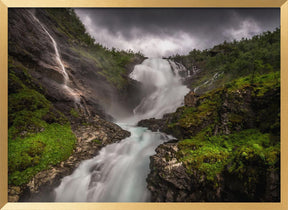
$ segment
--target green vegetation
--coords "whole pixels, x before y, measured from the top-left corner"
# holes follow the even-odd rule
[[[11,42],[9,38],[9,64],[8,89],[9,93],[8,100],[9,104],[8,117],[9,128],[8,133],[9,157],[9,185],[22,185],[27,183],[37,173],[68,158],[72,153],[76,142],[76,138],[71,129],[70,124],[66,116],[54,107],[53,103],[46,95],[46,90],[39,85],[39,80],[30,76],[30,72],[40,73],[41,69],[38,64],[33,53],[38,53],[37,48],[27,49],[16,39]],[[38,9],[36,15],[49,31],[58,44],[60,53],[71,53],[76,58],[75,63],[79,60],[81,64],[91,66],[91,74],[93,69],[101,81],[105,80],[117,89],[122,90],[126,88],[128,73],[127,66],[136,60],[144,56],[139,53],[136,54],[131,51],[122,51],[114,49],[109,49],[97,43],[86,31],[84,26],[75,13],[73,9],[60,8],[48,9]],[[63,112],[72,119],[78,122],[82,115],[75,109],[67,107]],[[30,33],[31,28],[29,28],[29,33],[25,33],[32,43],[35,33]],[[97,145],[102,143],[98,140],[93,140]],[[63,47],[61,40],[66,40]]]
[[[227,126],[229,130],[244,129],[246,125],[252,122],[256,124],[261,131],[269,132],[273,130],[277,130],[277,136],[280,131],[277,127],[279,127],[280,120],[279,116],[280,108],[280,72],[276,71],[254,77],[254,81],[252,85],[249,76],[240,78],[226,84],[224,87],[216,89],[198,97],[198,105],[194,107],[181,107],[169,122],[168,127],[169,131],[179,138],[186,138],[194,135],[204,129],[212,135],[216,126],[221,126],[223,118],[223,104],[228,107],[229,112],[227,112]],[[269,113],[271,116],[268,120],[266,116]],[[274,92],[268,97],[270,91]],[[254,101],[254,104],[250,104],[250,101]],[[263,100],[267,98],[265,103]]]
[[[260,75],[258,75],[253,78],[253,83],[251,80],[251,74],[250,76],[242,77],[238,79],[226,84],[225,86],[227,87],[230,92],[233,91],[240,89],[244,87],[253,87],[254,91],[257,96],[262,96],[268,91],[273,88],[280,88],[280,71],[274,71],[276,72],[271,72],[266,74]]]
[[[70,111],[70,113],[73,117],[78,118],[80,117],[79,113],[76,109],[72,108]]]
[[[73,9],[59,8],[56,9],[54,8],[50,9],[45,9],[54,22],[53,26],[55,30],[60,32],[64,34],[69,37],[70,41],[74,41],[78,42],[78,44],[89,46],[94,45],[95,40],[87,33],[84,26],[76,14]]]
[[[199,179],[205,178],[215,188],[219,186],[221,181],[218,177],[223,177],[223,174],[228,174],[236,180],[241,180],[242,184],[249,190],[254,190],[253,186],[258,185],[268,171],[279,171],[280,153],[280,71],[274,71],[266,74],[258,75],[253,78],[253,83],[251,83],[251,75],[239,78],[226,84],[225,86],[206,93],[198,97],[197,105],[193,107],[180,107],[177,112],[171,115],[167,127],[168,131],[181,140],[179,143],[178,159],[183,162],[187,172],[192,175],[196,173]]]
[[[122,51],[117,51],[114,49],[111,51],[100,46],[96,46],[88,47],[84,48],[79,46],[72,47],[72,50],[83,58],[91,59],[98,70],[99,69],[98,73],[106,79],[109,83],[113,85],[120,90],[126,86],[127,82],[127,70],[126,65],[133,61],[135,55],[130,52],[130,53]]]
[[[32,52],[22,47],[21,43],[9,41],[9,49],[13,49],[9,55],[9,64],[8,89],[9,93],[8,100],[9,104],[8,117],[9,128],[8,133],[9,157],[9,184],[14,185],[22,185],[28,182],[37,173],[68,158],[72,154],[76,138],[71,129],[70,125],[66,116],[55,108],[50,100],[45,97],[45,89],[42,88],[38,80],[31,77],[29,71],[38,72],[38,65],[34,63]],[[37,10],[37,15],[51,33],[60,46],[61,44],[58,39],[65,40],[65,49],[83,62],[93,66],[100,79],[106,80],[118,90],[122,90],[127,84],[127,65],[136,59],[143,56],[139,53],[136,54],[131,51],[121,51],[114,49],[108,49],[97,43],[86,31],[84,26],[75,13],[73,9],[67,9],[63,8],[53,9],[45,9]],[[69,109],[66,114],[76,118],[81,118],[80,113],[75,109]],[[102,144],[98,140],[94,140],[98,144]]]
[[[262,74],[266,74],[273,71],[280,71],[280,29],[277,28],[273,33],[269,31],[259,35],[255,36],[250,39],[243,39],[239,41],[227,42],[217,45],[210,49],[200,51],[195,49],[187,55],[176,55],[169,58],[172,59],[183,64],[188,69],[192,69],[194,65],[201,69],[196,78],[190,84],[192,88],[202,85],[198,92],[203,93],[226,84],[226,83],[238,78],[248,76],[251,83],[253,83],[254,78]],[[217,73],[221,73],[213,84],[208,84],[204,85],[204,83],[213,77]]]
[[[178,153],[180,159],[186,166],[189,173],[193,173],[194,169],[198,170],[206,175],[208,180],[216,181],[217,174],[219,174],[227,169],[231,173],[239,173],[244,175],[245,169],[250,163],[254,161],[255,167],[260,167],[263,165],[268,167],[276,164],[279,162],[280,146],[279,142],[275,144],[271,140],[269,134],[264,134],[255,128],[246,130],[228,135],[219,135],[213,136],[201,135],[201,133],[190,139],[183,140],[179,144],[180,149]]]
[[[99,70],[97,73],[104,77],[109,83],[115,86],[118,90],[122,90],[127,83],[127,70],[126,66],[133,61],[136,57],[143,57],[142,53],[134,53],[131,51],[116,50],[115,48],[109,49],[96,42],[86,31],[84,26],[75,13],[74,9],[53,9],[46,9],[46,10],[50,18],[54,20],[54,25],[53,23],[54,30],[59,32],[64,36],[68,37],[71,47],[72,52],[82,55],[78,57],[87,58],[93,61],[95,66]]]
[[[103,143],[99,140],[97,139],[93,139],[95,140],[91,140],[97,144],[101,144]]]
[[[62,125],[55,123],[46,126],[44,131],[32,134],[28,137],[24,138],[18,137],[13,140],[9,140],[8,144],[9,156],[8,154],[9,176],[9,184],[17,185],[21,185],[29,182],[34,175],[41,171],[49,168],[49,166],[54,165],[62,161],[67,159],[71,154],[75,145],[76,141],[76,137],[72,132],[69,124]]]
[[[8,156],[9,184],[17,185],[21,185],[29,182],[34,175],[40,171],[49,168],[49,166],[54,165],[68,158],[71,154],[76,142],[76,138],[71,129],[66,117],[54,108],[50,101],[47,100],[44,95],[40,93],[41,88],[36,87],[28,73],[26,68],[9,57],[9,74],[8,119],[9,123],[8,138]]]

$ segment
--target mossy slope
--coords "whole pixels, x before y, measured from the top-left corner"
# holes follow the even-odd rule
[[[197,102],[193,105],[181,107],[174,113],[167,115],[158,123],[162,123],[161,130],[173,135],[181,141],[170,147],[178,147],[170,152],[164,152],[159,148],[160,153],[152,157],[151,174],[148,179],[148,185],[152,192],[152,196],[156,200],[172,201],[180,196],[187,201],[197,201],[201,200],[208,201],[279,201],[280,197],[280,102],[280,73],[276,71],[254,77],[252,84],[249,76],[238,79],[220,88],[199,96],[192,94],[193,100]],[[176,177],[187,176],[178,174],[180,169],[173,171],[166,170],[166,163],[180,164],[188,175],[190,181],[186,181],[185,190],[181,188],[177,189],[177,183],[182,182]],[[163,179],[173,183],[176,188],[168,187],[165,191],[173,189],[175,197],[163,196],[160,185],[164,185]],[[167,146],[160,146],[160,148],[169,147],[169,143]],[[162,162],[162,155],[166,161]],[[153,168],[153,164],[159,166]]]
[[[9,135],[8,139],[9,149],[9,185],[19,185],[23,186],[28,183],[37,172],[42,171],[68,158],[73,152],[76,142],[76,138],[71,128],[75,131],[79,126],[93,120],[94,115],[106,116],[103,110],[105,106],[109,107],[110,97],[116,97],[129,85],[128,78],[129,70],[127,66],[141,62],[143,55],[112,49],[108,49],[97,43],[86,31],[84,26],[75,13],[73,9],[9,9],[9,64],[8,111]],[[80,105],[76,105],[72,98],[63,89],[63,76],[59,70],[59,64],[55,59],[55,50],[50,38],[37,21],[33,18],[32,14],[39,20],[56,42],[60,56],[69,77],[69,87],[77,92],[81,93]],[[103,120],[99,128],[103,127],[105,131],[112,127]]]
[[[21,63],[17,62],[10,58],[9,61],[9,94],[8,98],[9,108],[8,113],[9,119],[8,152],[9,185],[22,185],[30,181],[33,176],[40,171],[49,168],[49,166],[54,165],[68,158],[72,152],[76,142],[76,138],[71,129],[70,124],[65,116],[55,109],[52,103],[46,99],[43,93],[43,89],[34,82],[27,72],[27,70]]]

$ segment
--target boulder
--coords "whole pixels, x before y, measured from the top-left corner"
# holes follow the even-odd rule
[[[198,99],[199,96],[195,93],[195,92],[191,91],[185,96],[184,101],[185,106],[190,107],[195,107],[197,103]]]

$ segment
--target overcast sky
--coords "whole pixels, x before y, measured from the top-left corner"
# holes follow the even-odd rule
[[[88,32],[94,37],[96,41],[109,48],[113,47],[126,50],[130,49],[136,52],[141,51],[145,56],[152,57],[168,56],[175,54],[186,54],[195,48],[198,49],[205,49],[210,48],[217,44],[221,43],[225,40],[230,41],[252,36],[268,30],[273,31],[276,27],[280,27],[280,9],[194,9],[185,8],[181,9],[88,9],[76,9],[76,13],[84,24]]]

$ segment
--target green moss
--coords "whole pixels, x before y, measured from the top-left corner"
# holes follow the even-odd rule
[[[244,77],[242,77],[226,85],[227,88],[230,93],[234,91],[238,90],[242,88],[249,87],[253,88],[253,90],[255,94],[255,96],[259,97],[264,96],[265,93],[273,88],[281,87],[280,86],[280,71],[274,71],[276,72],[271,72],[266,74],[260,75],[254,77],[253,83],[250,81],[251,75]]]
[[[186,140],[186,143],[184,148],[182,143],[181,152],[183,156],[181,159],[186,166],[192,170],[188,170],[189,173],[193,173],[193,170],[196,169],[201,172],[205,173],[205,176],[206,174],[208,180],[213,180],[216,176],[216,174],[221,172],[223,169],[227,160],[229,153],[227,149],[218,145],[217,145],[207,142],[204,144],[200,143],[198,139],[193,139],[189,140]]]
[[[177,154],[180,159],[184,164],[186,166],[187,172],[193,174],[194,170],[195,170],[206,175],[207,180],[213,181],[217,181],[217,174],[222,173],[230,164],[229,171],[231,173],[244,173],[247,167],[253,162],[257,167],[261,167],[263,165],[268,167],[276,164],[279,160],[280,148],[279,144],[273,144],[269,134],[264,134],[255,129],[251,129],[228,135],[216,135],[218,136],[203,135],[203,131],[193,138],[184,140],[178,143],[180,149]]]
[[[210,133],[217,132],[223,132],[223,119],[227,120],[226,124],[229,131],[233,131],[243,129],[249,125],[255,124],[262,132],[272,132],[276,134],[280,132],[279,128],[280,119],[278,115],[280,111],[279,98],[276,94],[280,87],[280,83],[279,72],[269,72],[271,73],[261,75],[254,78],[255,83],[251,85],[248,77],[241,78],[236,80],[229,85],[206,93],[198,97],[198,105],[194,107],[180,107],[169,121],[167,126],[169,131],[175,136],[180,139],[184,136],[184,138],[190,138],[190,136],[194,136],[199,132],[206,130],[209,126]],[[265,120],[267,114],[272,116],[269,120]],[[252,99],[253,103],[249,104]],[[269,97],[266,100],[265,97]]]
[[[26,68],[21,64],[10,57],[9,61],[12,65],[9,65],[9,84],[8,107],[8,158],[9,184],[16,185],[21,185],[26,183],[37,173],[68,158],[72,152],[74,147],[76,138],[72,132],[71,128],[65,116],[53,107],[52,103],[46,99],[44,95],[40,92],[42,89],[35,85]]]
[[[52,123],[57,122],[61,124],[67,122],[66,117],[58,111],[54,109],[52,105],[43,95],[36,91],[28,88],[25,88],[18,91],[18,93],[10,94],[8,98],[8,104],[9,102],[8,110],[9,128],[8,132],[9,140],[11,140],[19,136],[24,137],[29,136],[29,135],[42,130],[49,124]]]
[[[78,118],[80,117],[79,112],[73,108],[70,110],[70,113],[73,117]]]
[[[124,67],[131,61],[134,56],[134,54],[129,53],[122,51],[110,51],[101,47],[93,46],[95,47],[86,48],[73,46],[71,49],[76,53],[77,53],[83,57],[93,61],[95,65],[99,70],[97,73],[104,77],[110,84],[114,85],[117,89],[122,90],[120,89],[124,88],[127,83],[127,69]]]
[[[228,116],[229,121],[233,123],[240,123],[243,121],[244,117],[241,115],[233,113],[229,113]]]
[[[21,90],[21,92],[14,94],[9,94],[9,102],[8,100],[9,106],[9,111],[14,112],[20,111],[24,109],[31,111],[35,111],[36,110],[45,108],[48,109],[51,103],[41,94],[38,92],[34,90],[26,88],[25,88]]]
[[[68,158],[71,154],[73,150],[74,146],[76,142],[76,137],[72,132],[69,124],[62,125],[54,123],[47,126],[44,131],[37,133],[31,134],[29,137],[23,138],[18,137],[12,141],[8,141],[8,152],[9,184],[17,185],[21,185],[27,183],[37,173],[41,171],[49,168],[49,166],[54,165]]]
[[[50,166],[68,158],[72,151],[75,143],[75,137],[71,130],[70,126],[63,114],[53,108],[52,104],[41,94],[35,90],[29,89],[24,84],[20,90],[16,93],[9,94],[8,100],[9,104],[8,113],[9,120],[8,141],[8,155],[9,184],[17,185],[21,185],[28,182],[36,173],[49,167]]]
[[[97,144],[101,144],[103,143],[99,140],[97,139],[93,139],[95,140],[91,140]]]
[[[184,108],[180,119],[179,120],[180,125],[184,127],[198,126],[198,125],[202,123],[205,118],[214,114],[216,114],[217,108],[218,105],[216,101],[217,99],[217,95],[215,95],[215,98],[211,100],[208,97],[207,100],[202,100],[200,105],[197,107],[190,107]]]

